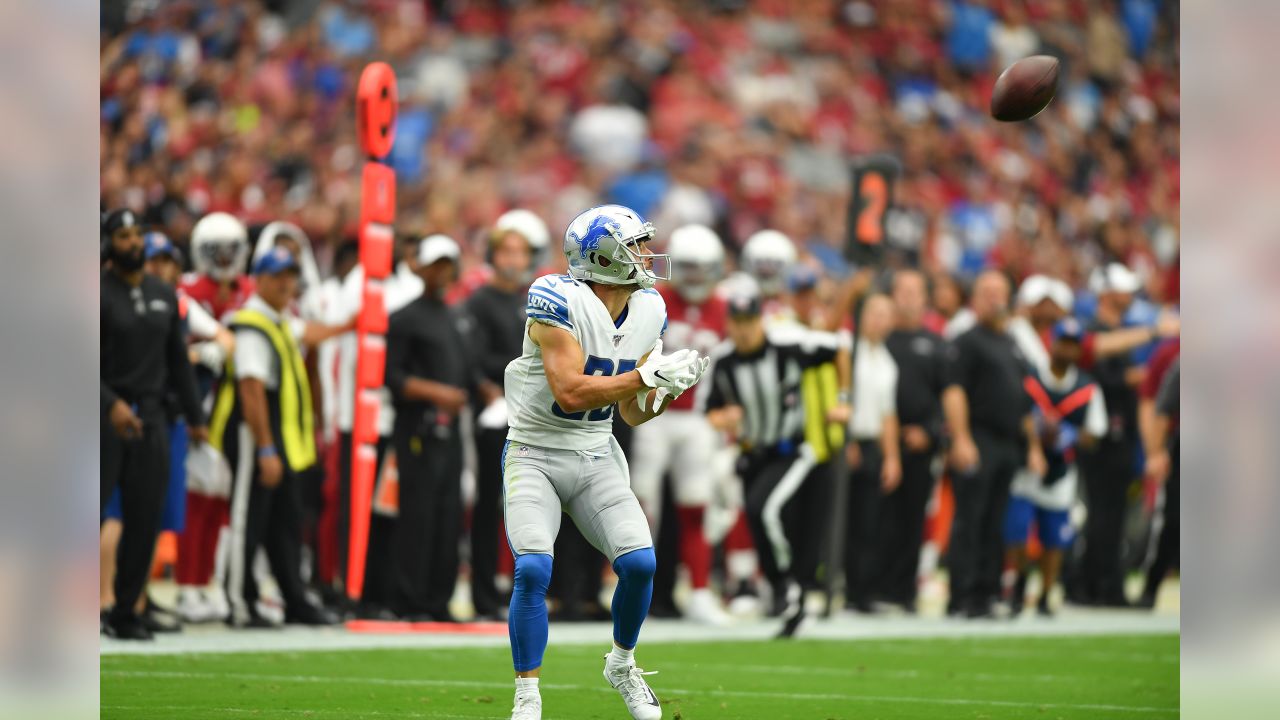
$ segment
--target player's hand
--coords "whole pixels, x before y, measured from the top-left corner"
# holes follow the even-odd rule
[[[884,494],[892,493],[900,485],[902,473],[902,470],[899,457],[891,456],[885,458],[882,464],[881,479],[881,487]]]
[[[189,440],[194,443],[207,443],[209,438],[208,426],[200,425],[198,426],[188,426],[187,431]]]
[[[117,399],[110,408],[109,415],[109,420],[116,434],[124,440],[133,440],[141,437],[143,430],[143,423],[134,413],[130,406],[121,399]]]
[[[662,355],[662,341],[659,340],[644,363],[636,369],[645,385],[652,388],[664,388],[676,396],[695,383],[705,369],[695,351],[689,349],[677,351],[669,355]]]
[[[931,439],[927,431],[921,425],[905,425],[902,429],[902,438],[903,444],[909,451],[918,453],[928,450],[931,445]]]
[[[276,454],[262,455],[258,457],[257,462],[260,482],[267,488],[274,488],[279,485],[283,477],[283,465],[280,457]]]
[[[221,375],[226,355],[226,351],[217,341],[212,340],[193,345],[192,350],[195,354],[197,363],[207,368],[216,376]]]
[[[712,425],[719,431],[729,433],[736,436],[744,416],[742,406],[734,405],[729,405],[716,410],[708,414],[708,418]]]
[[[829,409],[826,414],[826,420],[831,423],[843,425],[848,423],[851,417],[852,409],[848,404],[837,404]]]
[[[979,452],[971,436],[965,435],[955,439],[951,449],[951,464],[954,469],[963,473],[973,472],[978,467],[980,460]]]

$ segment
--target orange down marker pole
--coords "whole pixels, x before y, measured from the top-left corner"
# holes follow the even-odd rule
[[[362,595],[375,474],[379,402],[376,391],[383,384],[387,314],[382,299],[382,285],[392,268],[395,209],[395,178],[393,170],[381,162],[392,149],[398,100],[394,73],[386,63],[376,62],[368,65],[362,73],[357,87],[356,112],[357,135],[362,149],[368,159],[362,171],[362,193],[359,235],[359,255],[364,274],[361,311],[356,322],[357,350],[350,507],[350,530],[346,585],[348,597],[357,601]]]

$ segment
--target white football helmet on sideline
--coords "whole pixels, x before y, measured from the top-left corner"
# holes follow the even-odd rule
[[[530,247],[531,253],[530,265],[522,282],[527,283],[531,280],[535,271],[546,263],[550,239],[549,231],[545,223],[538,215],[527,209],[512,209],[501,215],[494,224],[493,231],[490,236],[490,249],[509,232],[514,232],[523,237]]]
[[[745,243],[742,254],[742,263],[744,270],[757,280],[762,295],[769,297],[781,294],[789,277],[791,268],[798,258],[794,243],[784,234],[776,230],[766,229],[754,233]]]
[[[249,251],[246,227],[239,220],[226,212],[214,212],[205,216],[194,226],[191,236],[191,250],[193,265],[197,273],[207,275],[220,282],[231,282],[244,273]]]
[[[639,243],[652,241],[655,234],[654,225],[643,220],[635,211],[620,205],[604,205],[589,209],[576,217],[569,225],[565,234],[563,249],[569,265],[569,275],[575,279],[615,285],[637,284],[642,288],[652,288],[657,280],[669,280],[669,255],[640,252]]]
[[[721,240],[713,230],[701,224],[687,224],[674,230],[669,239],[667,248],[671,258],[671,284],[685,300],[695,304],[704,302],[712,293],[716,284],[723,276],[725,253]]]

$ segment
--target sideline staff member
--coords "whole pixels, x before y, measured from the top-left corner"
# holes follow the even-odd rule
[[[100,504],[104,507],[118,485],[121,492],[123,530],[119,545],[115,589],[116,604],[107,620],[107,634],[122,639],[150,639],[150,634],[133,610],[146,582],[159,529],[169,475],[167,418],[165,412],[165,393],[171,386],[178,396],[194,441],[208,438],[179,315],[176,292],[159,279],[144,274],[144,241],[136,218],[130,210],[114,210],[103,221],[103,253],[110,266],[102,272],[100,316],[101,332],[100,365],[101,389],[101,467]]]
[[[391,316],[387,334],[387,362],[385,380],[395,403],[394,443],[399,471],[399,513],[393,546],[396,580],[392,610],[403,618],[453,621],[447,606],[456,582],[458,566],[458,536],[462,512],[461,493],[462,451],[458,414],[468,403],[467,389],[472,373],[456,315],[442,301],[456,277],[460,250],[455,240],[443,235],[431,235],[419,245],[417,273],[424,283],[424,294]]]
[[[286,311],[297,294],[299,269],[296,258],[286,249],[278,246],[253,264],[257,290],[229,322],[235,333],[235,351],[217,395],[211,423],[211,442],[223,451],[234,470],[231,504],[231,552],[228,575],[228,596],[232,609],[231,625],[239,627],[268,627],[272,624],[257,612],[258,588],[252,569],[257,548],[263,545],[285,606],[285,622],[312,625],[332,624],[337,619],[307,601],[301,577],[301,515],[300,476],[316,463],[314,418],[309,379],[298,344],[313,346],[346,331],[350,326],[326,326],[306,323]]]
[[[947,423],[953,438],[952,457],[955,510],[949,554],[950,588],[948,614],[979,618],[994,615],[994,602],[999,597],[1003,555],[1003,523],[1014,473],[1023,466],[1041,478],[1048,468],[1031,415],[1031,403],[1024,388],[1024,379],[1031,370],[1006,329],[1010,292],[1009,280],[999,271],[988,270],[976,279],[971,301],[977,324],[955,340],[953,383],[945,390],[943,400]]]

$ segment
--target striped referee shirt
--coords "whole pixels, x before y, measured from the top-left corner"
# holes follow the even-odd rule
[[[752,353],[739,353],[727,342],[718,350],[706,402],[707,411],[738,404],[743,410],[743,425],[739,441],[745,450],[779,449],[786,452],[798,447],[805,440],[805,410],[801,387],[803,370],[832,361],[840,348],[841,340],[837,334],[789,326],[767,330],[765,343]]]

